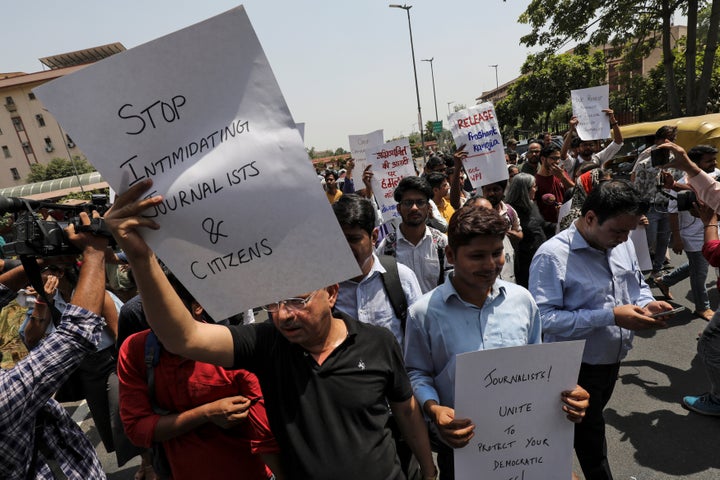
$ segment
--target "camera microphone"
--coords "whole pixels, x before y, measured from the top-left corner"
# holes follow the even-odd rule
[[[552,193],[543,194],[541,198],[542,199],[542,203],[546,205],[559,206],[562,204],[558,202],[557,201],[555,195],[554,196]]]
[[[27,210],[26,206],[26,202],[33,209],[41,207],[42,203],[41,201],[14,197],[4,197],[0,196],[0,215],[7,213],[13,213]]]

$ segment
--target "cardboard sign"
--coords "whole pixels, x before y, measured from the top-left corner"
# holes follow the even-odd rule
[[[601,110],[609,108],[609,89],[608,84],[596,87],[576,90],[571,90],[571,96],[573,115],[578,118],[577,133],[582,140],[604,140],[610,136],[610,128],[607,114]]]
[[[488,102],[458,111],[449,116],[448,119],[456,147],[466,144],[465,150],[469,153],[464,162],[464,167],[474,188],[478,189],[483,185],[509,179],[502,138],[493,104]]]
[[[373,193],[375,197],[381,213],[383,222],[387,222],[400,218],[396,203],[393,196],[395,189],[403,177],[415,175],[410,145],[407,137],[369,148],[366,151],[368,165],[372,166],[373,177],[372,182]]]
[[[381,129],[362,135],[348,135],[348,139],[351,153],[355,163],[355,167],[354,171],[357,178],[362,178],[362,174],[367,166],[366,151],[368,147],[373,147],[382,145],[384,142],[384,137],[383,130]]]
[[[652,261],[647,240],[646,225],[638,225],[635,229],[630,231],[630,239],[633,243],[638,261],[639,266],[641,271],[648,271],[652,270]]]
[[[149,245],[212,316],[221,319],[255,306],[304,293],[359,275],[359,271],[305,151],[298,130],[244,9],[239,7],[208,20],[114,56],[37,88],[37,95],[116,191],[121,192],[144,178],[152,178],[154,185],[148,195],[163,194],[163,203],[144,213],[162,225],[158,231],[142,230]],[[319,260],[334,265],[332,269],[317,268]]]
[[[576,385],[585,341],[569,341],[480,351],[458,355],[456,365],[455,418],[470,418],[476,426],[475,435],[466,447],[454,450],[455,478],[461,480],[481,478],[485,480],[532,479],[562,479],[571,477],[574,427],[561,409],[561,391],[573,389]]]

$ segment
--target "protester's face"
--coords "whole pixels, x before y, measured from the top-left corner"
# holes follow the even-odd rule
[[[712,173],[716,167],[717,154],[704,154],[698,163],[698,167],[707,173]]]
[[[547,157],[543,157],[541,158],[543,168],[549,171],[554,167],[558,166],[560,162],[561,156],[559,151],[554,151]]]
[[[534,181],[528,192],[530,200],[534,200],[538,189],[537,190],[537,186],[535,182]]]
[[[367,275],[372,267],[372,257],[374,244],[377,239],[377,230],[373,231],[372,235],[368,234],[365,230],[359,227],[342,226],[342,230],[357,262],[362,271],[363,275]]]
[[[586,239],[589,244],[594,247],[603,250],[611,249],[624,242],[628,239],[630,232],[636,228],[641,217],[640,215],[623,214],[606,219],[601,225],[594,211],[591,210],[586,213],[584,218],[587,228],[585,229]]]
[[[508,171],[509,178],[509,182],[512,181],[513,177],[519,173],[519,169],[516,167],[512,168],[511,167]]]
[[[334,191],[337,187],[336,183],[336,179],[334,175],[327,175],[325,179],[328,190]]]
[[[585,157],[590,157],[594,152],[594,142],[587,141],[589,142],[581,142],[579,146],[578,147],[577,152],[580,156]]]
[[[483,196],[489,200],[493,207],[496,207],[502,200],[504,196],[504,189],[500,185],[496,184],[490,184],[482,186]]]
[[[429,208],[428,200],[425,195],[418,191],[411,190],[404,193],[398,207],[403,223],[410,226],[417,226],[425,224],[427,218],[429,213]]]
[[[327,288],[297,296],[299,298],[306,298],[313,296],[308,303],[301,309],[291,309],[284,305],[276,312],[271,315],[273,323],[280,333],[290,342],[304,346],[314,345],[326,338],[329,331],[332,319],[331,309],[335,302],[339,286],[335,285]]]
[[[547,134],[545,136],[544,134],[543,140],[544,146],[548,146],[551,144],[552,140],[551,135]]]
[[[440,193],[439,191],[441,197],[447,197],[449,193],[450,189],[450,185],[448,181],[446,180],[444,181],[443,181],[439,188]]]
[[[484,235],[473,238],[468,245],[458,246],[456,250],[446,247],[446,255],[448,262],[454,265],[453,281],[458,282],[463,286],[474,289],[487,290],[493,285],[505,262],[502,238]]]
[[[532,143],[529,147],[528,152],[526,156],[527,160],[533,165],[537,165],[540,159],[541,145],[537,143]]]

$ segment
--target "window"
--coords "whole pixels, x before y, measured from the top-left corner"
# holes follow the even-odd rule
[[[15,168],[10,168],[11,173],[13,180],[20,180],[20,175],[17,169]]]
[[[39,127],[45,127],[45,122],[44,118],[42,114],[37,114],[35,116],[38,123]]]
[[[6,105],[14,105],[14,101],[12,97],[11,96],[7,96],[9,97],[6,97]]]
[[[73,141],[70,136],[66,134],[66,142],[68,147],[70,148],[74,148],[75,146],[74,142]]]
[[[12,117],[12,122],[16,130],[16,131],[21,132],[19,131],[24,131],[24,127],[22,121],[20,117]]]
[[[32,148],[28,142],[23,142],[22,145],[23,150],[25,154],[32,154],[33,152]]]
[[[53,147],[52,141],[50,137],[45,137],[44,141],[45,143],[45,149],[48,153],[53,151],[54,149],[54,145]]]
[[[29,100],[35,100],[36,98],[35,94],[32,92],[31,91],[28,95]]]
[[[5,158],[10,158],[11,156],[8,146],[4,145],[1,147]]]

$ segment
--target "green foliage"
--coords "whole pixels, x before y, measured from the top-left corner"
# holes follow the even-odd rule
[[[72,161],[62,158],[54,158],[47,164],[33,164],[30,168],[31,172],[26,179],[28,183],[34,183],[39,182],[72,176],[76,174],[90,173],[96,171],[94,167],[87,162],[87,160],[78,156],[74,156]]]
[[[566,115],[571,90],[595,86],[605,83],[606,68],[604,54],[600,51],[591,54],[529,55],[521,69],[522,75],[509,90],[508,96],[495,105],[497,116],[503,126],[503,135],[512,137],[512,132],[517,128],[537,131],[548,130],[554,118]],[[558,108],[563,108],[558,113],[552,113]],[[564,117],[563,122],[568,120]]]

